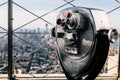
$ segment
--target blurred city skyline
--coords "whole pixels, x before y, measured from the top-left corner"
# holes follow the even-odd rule
[[[50,33],[52,27],[55,27],[56,22],[56,18],[60,11],[64,9],[73,6],[70,4],[65,3],[68,1],[72,1],[72,0],[23,0],[25,1],[19,0],[13,0],[13,33],[14,31],[13,38],[13,63],[14,71],[15,73],[19,73],[18,71],[20,70],[20,74],[27,73],[31,75],[32,74],[39,74],[44,73],[48,74],[53,73],[62,73],[62,69],[61,69],[59,61],[57,55],[55,40],[56,39],[52,37]],[[8,13],[7,2],[5,5],[1,6],[0,7],[0,38],[1,36],[0,43],[0,65],[1,73],[5,74],[6,72],[7,74],[8,58],[8,40],[7,36],[8,18]],[[102,9],[106,12],[108,12],[114,9],[120,5],[117,1],[113,0],[99,0],[101,1],[93,0],[74,0],[73,1],[72,4],[76,6],[86,7]],[[120,15],[120,9],[118,9],[112,12],[113,13],[108,14],[108,17],[110,24],[111,27],[116,28],[119,30],[120,30],[120,21],[119,23]],[[111,64],[115,63],[115,66],[117,64],[118,52],[118,41],[116,44],[112,43],[110,44],[112,44],[110,48],[110,54],[113,56],[108,56],[111,58],[107,61],[111,61]],[[106,67],[106,72],[108,68],[108,73],[114,66],[114,65],[110,65],[110,67]],[[1,4],[8,1],[6,0],[0,0],[0,4]],[[113,70],[113,73],[117,73],[117,65],[114,72]],[[39,19],[35,20],[33,19],[39,18],[39,17],[43,19]],[[62,4],[64,6],[61,8]]]

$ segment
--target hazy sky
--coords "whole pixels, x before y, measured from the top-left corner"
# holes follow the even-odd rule
[[[61,6],[61,5],[65,4],[65,1],[63,0],[12,0],[15,2],[27,9],[36,14],[39,16],[41,16],[41,15],[54,9],[57,7]],[[119,6],[120,6],[119,2],[118,4],[115,0],[76,0],[73,2],[72,3],[77,6],[89,7],[102,9],[106,11],[107,12]],[[14,29],[15,29],[36,18],[36,17],[25,11],[14,4],[13,6],[14,12],[13,10],[14,17],[13,15],[14,21]],[[112,13],[108,14],[108,16],[111,27],[115,27],[116,28],[120,27],[120,9],[117,10]],[[1,7],[0,8],[0,26],[1,26],[7,29],[7,4]],[[72,6],[68,4],[68,5],[65,6],[60,9],[49,14],[43,17],[45,19],[55,25],[56,16],[58,15],[59,11],[65,8],[70,7]],[[23,28],[28,28],[32,29],[36,27],[40,27],[41,29],[44,28],[46,22],[43,21],[39,19],[39,20],[36,21],[30,24]],[[8,0],[0,0],[0,4],[6,1]],[[71,0],[66,0],[69,1]],[[51,27],[50,24],[49,26]]]

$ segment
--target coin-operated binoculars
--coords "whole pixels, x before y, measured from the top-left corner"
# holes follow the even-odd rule
[[[56,20],[56,27],[52,29],[52,37],[53,35],[56,39],[57,47],[57,51],[60,62],[64,72],[68,80],[94,80],[101,70],[104,65],[105,62],[108,54],[108,51],[110,42],[116,42],[116,41],[118,38],[118,33],[116,29],[110,29],[109,26],[108,20],[105,12],[102,10],[90,8],[79,7],[75,7],[73,8],[68,8],[61,11]]]

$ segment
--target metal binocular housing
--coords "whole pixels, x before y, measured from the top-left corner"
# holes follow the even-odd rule
[[[72,7],[63,10],[60,12],[56,19],[56,26],[52,31],[52,36],[54,36],[56,38],[57,50],[58,55],[61,65],[66,76],[68,80],[82,80],[80,79],[89,80],[94,80],[101,70],[104,65],[105,62],[108,54],[108,50],[109,48],[110,42],[116,42],[118,38],[118,33],[116,29],[110,28],[110,27],[107,16],[105,12],[105,11],[99,9],[82,7]]]

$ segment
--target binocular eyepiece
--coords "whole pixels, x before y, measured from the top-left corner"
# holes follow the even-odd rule
[[[56,21],[56,24],[60,26],[65,30],[79,29],[84,30],[85,28],[86,23],[87,25],[87,20],[85,15],[76,11],[71,11],[73,12],[69,11],[63,11],[58,17]]]

